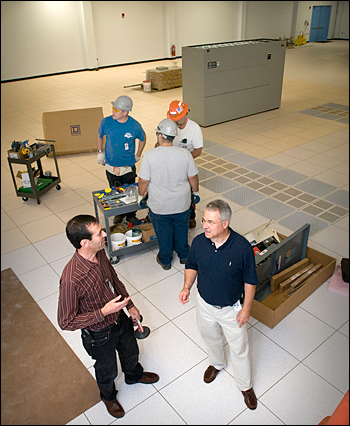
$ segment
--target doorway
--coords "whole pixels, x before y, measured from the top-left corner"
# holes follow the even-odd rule
[[[328,5],[326,6],[313,6],[313,10],[312,15],[309,42],[323,42],[327,41],[330,19],[332,5]]]

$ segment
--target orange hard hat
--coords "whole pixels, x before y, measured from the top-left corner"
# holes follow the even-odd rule
[[[186,116],[187,113],[189,109],[188,104],[184,102],[178,101],[172,101],[169,106],[169,109],[167,113],[167,118],[174,120],[172,121],[177,121]]]

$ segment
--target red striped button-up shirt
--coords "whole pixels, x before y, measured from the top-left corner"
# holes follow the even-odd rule
[[[104,317],[100,310],[107,302],[121,294],[124,298],[129,296],[124,284],[119,279],[116,272],[107,257],[104,249],[95,254],[99,263],[91,262],[83,257],[76,251],[72,258],[64,268],[60,281],[58,309],[58,323],[61,329],[73,331],[79,329],[86,328],[93,331],[102,329],[116,321],[119,316],[119,312],[110,314]],[[133,307],[133,303],[130,300],[126,309]]]

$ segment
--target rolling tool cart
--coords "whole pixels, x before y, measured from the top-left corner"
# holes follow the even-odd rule
[[[29,198],[33,198],[37,200],[37,204],[40,204],[40,198],[47,192],[54,187],[58,190],[62,189],[59,183],[61,182],[54,145],[50,144],[35,143],[30,145],[31,157],[27,158],[14,158],[8,157],[9,165],[17,196],[22,197],[23,201],[28,201]],[[27,169],[30,186],[26,187],[22,186],[18,189],[15,175],[12,168],[13,164],[24,165]],[[52,151],[56,169],[56,175],[52,175],[48,176],[44,174],[41,162],[41,158],[50,154]],[[45,141],[40,139],[35,139],[39,141]]]
[[[114,191],[108,188],[109,192],[105,190],[95,191],[92,193],[95,211],[97,220],[100,222],[99,211],[102,212],[105,223],[105,230],[107,234],[107,244],[109,257],[112,264],[117,264],[119,261],[119,255],[131,253],[144,249],[144,248],[158,245],[158,240],[156,239],[141,243],[141,244],[123,247],[117,250],[113,250],[109,223],[109,218],[118,215],[129,213],[148,208],[146,202],[139,205],[137,201],[128,203],[123,202],[124,194],[117,191]],[[108,203],[108,208],[106,205],[106,199]]]

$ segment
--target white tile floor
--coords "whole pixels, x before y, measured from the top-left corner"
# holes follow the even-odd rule
[[[329,279],[272,330],[252,317],[249,332],[253,371],[253,383],[259,402],[257,410],[248,411],[235,384],[229,354],[227,367],[211,385],[204,384],[202,377],[208,363],[206,351],[195,324],[195,289],[188,305],[183,307],[177,300],[183,281],[183,266],[174,257],[172,270],[166,272],[156,264],[157,247],[122,257],[115,267],[152,332],[148,338],[139,342],[142,363],[146,370],[158,372],[161,380],[154,385],[126,385],[121,374],[117,378],[118,397],[126,412],[125,418],[117,420],[110,416],[101,402],[76,418],[70,424],[315,424],[332,413],[349,387],[349,299],[328,290]],[[41,119],[43,111],[102,106],[105,116],[110,114],[110,102],[123,93],[131,96],[134,102],[133,116],[140,121],[147,133],[146,150],[152,149],[155,142],[154,128],[164,116],[171,100],[182,99],[182,88],[158,92],[145,93],[139,88],[122,89],[124,85],[144,80],[145,70],[160,65],[169,65],[169,60],[48,77],[2,84],[1,137],[1,269],[11,267],[52,323],[88,369],[94,375],[93,363],[80,344],[80,332],[60,331],[56,318],[59,276],[74,250],[65,236],[65,224],[74,215],[82,213],[94,214],[91,192],[107,187],[104,169],[96,162],[96,153],[58,157],[62,182],[60,191],[52,190],[43,196],[39,206],[33,198],[25,202],[15,194],[7,159],[7,152],[13,140],[43,138]],[[327,43],[315,43],[287,50],[281,108],[203,129],[205,139],[331,185],[344,192],[348,207],[349,175],[349,130],[347,124],[298,112],[328,103],[349,105],[348,41],[334,41]],[[349,213],[310,236],[309,246],[336,258],[349,257]],[[266,222],[267,218],[230,200],[233,211],[232,225],[237,231],[244,233]],[[206,203],[219,195],[201,186],[197,215],[199,219]],[[274,228],[286,236],[293,232],[276,221]],[[54,170],[52,159],[44,157],[44,170]],[[202,230],[199,226],[189,233],[190,240]]]

